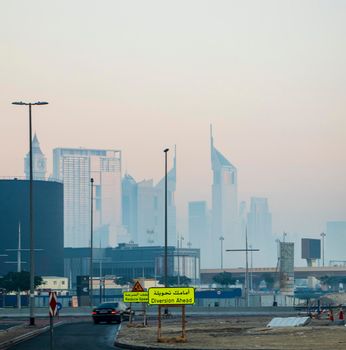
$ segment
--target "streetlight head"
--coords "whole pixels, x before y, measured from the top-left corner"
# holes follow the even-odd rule
[[[19,102],[12,102],[13,105],[27,105],[27,104],[21,101]]]
[[[46,105],[49,103],[47,102],[43,102],[39,101],[35,103],[32,103],[32,105]]]
[[[169,150],[169,148],[166,148],[164,151],[166,154]]]
[[[21,102],[19,102],[15,101],[17,102],[12,102],[13,105],[46,105],[49,103],[47,102],[42,102],[40,101],[32,103],[28,102],[30,103],[19,101]]]

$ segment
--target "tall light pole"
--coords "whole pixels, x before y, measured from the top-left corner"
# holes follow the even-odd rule
[[[251,250],[250,261],[250,291],[253,292],[253,253]],[[252,245],[250,243],[249,248],[250,249],[252,249]]]
[[[245,288],[246,296],[246,305],[248,308],[249,304],[249,281],[248,264],[248,240],[247,231],[247,227],[246,225],[245,231],[246,247],[245,245],[246,255],[246,271],[245,280],[246,290]]]
[[[165,215],[165,241],[164,260],[164,269],[165,283],[165,287],[168,287],[167,283],[168,279],[168,266],[167,262],[168,253],[167,246],[168,242],[167,229],[168,228],[167,223],[167,154],[169,150],[167,147],[164,151],[165,155]]]
[[[35,317],[34,313],[35,303],[34,287],[35,271],[34,250],[35,246],[34,241],[34,226],[33,203],[33,175],[32,152],[32,114],[31,110],[33,105],[47,105],[48,102],[40,102],[33,102],[35,103],[27,102],[12,102],[13,105],[29,106],[29,166],[30,170],[29,185],[29,223],[30,227],[29,231],[30,237],[30,293],[29,306],[30,310],[29,323],[31,326],[35,325]]]
[[[324,255],[325,245],[325,239],[326,233],[322,232],[320,235],[322,238],[322,265],[324,268],[325,264],[325,259]]]
[[[164,151],[165,155],[165,242],[164,261],[164,265],[165,283],[165,287],[168,287],[168,263],[167,259],[168,255],[168,251],[167,247],[168,243],[168,236],[167,231],[168,227],[167,222],[167,176],[167,154],[169,150],[167,147]],[[167,317],[168,313],[168,308],[165,308],[164,313]]]
[[[224,237],[222,236],[220,236],[219,241],[220,239],[221,247],[221,271],[223,268],[223,245]]]
[[[91,218],[90,223],[90,289],[89,293],[90,301],[90,306],[93,306],[93,186],[94,180],[92,177],[90,180],[90,214]]]

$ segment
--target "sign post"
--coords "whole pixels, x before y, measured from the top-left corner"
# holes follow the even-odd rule
[[[187,342],[186,331],[186,314],[185,305],[190,305],[194,304],[195,300],[195,292],[194,288],[188,287],[179,287],[169,288],[156,287],[152,288],[149,288],[148,292],[149,302],[150,305],[158,305],[158,323],[157,342],[169,342],[173,341],[178,342]],[[161,330],[161,308],[166,308],[169,307],[182,307],[182,328],[181,337],[171,338],[166,338],[162,337]]]
[[[53,350],[53,317],[57,315],[58,309],[58,305],[56,292],[49,292],[49,308],[50,326],[50,350]]]
[[[148,292],[143,290],[145,289],[141,285],[138,280],[133,287],[131,292],[123,292],[123,301],[126,303],[130,303],[130,316],[129,323],[132,324],[132,303],[142,303],[143,307],[143,314],[144,318],[143,321],[143,325],[146,326],[147,324],[146,312],[146,308],[145,306],[149,301],[148,296]]]

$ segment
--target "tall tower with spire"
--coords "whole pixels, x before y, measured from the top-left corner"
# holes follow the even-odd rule
[[[32,153],[33,175],[33,179],[36,180],[43,180],[46,178],[47,162],[46,158],[41,150],[39,142],[36,134],[36,132],[32,141]],[[24,159],[24,170],[26,179],[30,179],[30,153],[28,152]]]
[[[212,126],[210,126],[211,156],[211,162],[213,174],[212,195],[212,216],[211,245],[212,249],[211,256],[216,257],[211,261],[214,267],[220,267],[219,257],[220,255],[220,238],[223,237],[224,241],[223,243],[224,249],[240,248],[241,241],[238,226],[238,211],[237,188],[237,168],[214,147],[214,141],[212,131]],[[239,260],[239,256],[229,256],[233,253],[227,253],[224,260],[225,262],[224,267],[234,267],[232,262]],[[227,264],[232,264],[232,266],[227,266]]]

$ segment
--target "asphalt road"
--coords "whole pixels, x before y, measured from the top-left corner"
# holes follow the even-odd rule
[[[20,325],[20,323],[0,323],[0,331],[3,330],[5,330],[9,328],[14,327],[18,325]]]
[[[54,339],[53,350],[76,350],[80,349],[87,350],[103,350],[116,349],[113,344],[118,325],[114,324],[104,324],[94,325],[91,320],[90,322],[86,322],[67,324],[54,328]],[[50,341],[49,332],[45,332],[45,333],[11,347],[10,350],[50,350]]]

